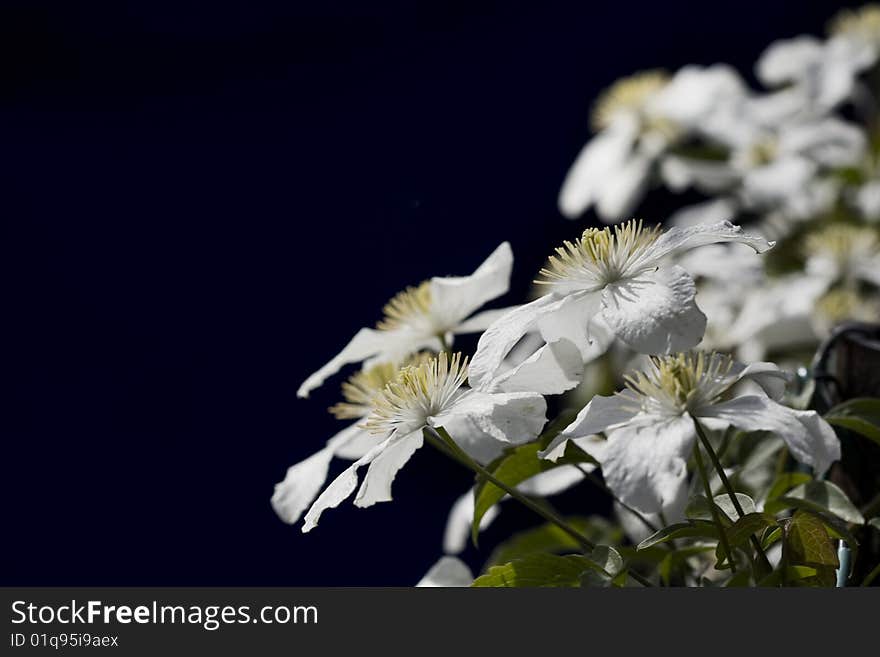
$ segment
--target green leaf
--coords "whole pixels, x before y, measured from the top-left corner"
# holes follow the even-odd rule
[[[726,532],[728,541],[732,550],[749,542],[750,537],[754,534],[763,530],[768,527],[777,525],[776,519],[772,514],[766,513],[752,512],[738,519]],[[716,551],[716,560],[720,562],[724,560],[724,553],[722,544],[719,541]]]
[[[783,496],[765,504],[765,510],[773,514],[786,508],[799,508],[832,514],[848,522],[862,525],[865,521],[863,516],[842,490],[830,481],[816,480],[805,484],[798,485]]]
[[[487,471],[500,481],[513,487],[539,474],[555,468],[574,463],[596,463],[589,455],[571,442],[567,444],[564,456],[555,462],[539,458],[538,452],[542,450],[542,441],[511,447],[486,467]],[[507,494],[494,484],[478,477],[478,482],[474,489],[475,503],[472,530],[472,541],[477,544],[480,522],[487,511]]]
[[[672,524],[662,529],[645,539],[638,545],[637,549],[642,550],[667,541],[682,538],[705,538],[714,540],[718,540],[719,536],[717,527],[713,523],[701,520],[694,520],[692,521]]]
[[[767,527],[771,527],[776,526],[777,522],[775,517],[771,514],[767,513],[752,512],[747,514],[735,522],[727,531],[727,537],[732,547],[738,545],[747,543],[752,535],[761,531]]]
[[[842,403],[829,410],[824,417],[830,424],[841,427],[860,434],[880,444],[880,399],[874,398],[857,398]]]
[[[801,472],[786,472],[778,476],[772,485],[766,496],[766,501],[773,501],[792,488],[801,484],[804,484],[812,480],[812,475]]]
[[[620,554],[613,548],[609,546],[598,545],[595,549],[591,551],[590,560],[600,568],[594,568],[583,573],[581,578],[582,586],[600,586],[604,587],[615,586],[615,578],[624,571],[624,561]]]
[[[487,572],[473,582],[472,587],[511,587],[515,588],[534,587],[577,587],[581,585],[582,574],[596,567],[586,557],[575,555],[562,556],[537,553],[504,564],[490,567]]]
[[[767,528],[764,533],[761,539],[761,546],[765,550],[782,538],[783,534],[782,527],[778,526],[774,528]]]
[[[684,514],[689,518],[694,519],[711,521],[713,517],[707,498],[702,495],[695,495],[689,501]],[[714,496],[714,501],[717,507],[722,511],[723,515],[722,520],[733,522],[733,518],[740,518],[730,498],[727,494]],[[736,496],[745,514],[756,512],[756,507],[753,499],[749,496],[742,493],[736,493]]]
[[[812,513],[801,511],[797,511],[791,520],[784,525],[785,537],[783,547],[785,561],[790,565],[799,566],[826,567],[839,568],[839,562],[836,550],[823,522]]]
[[[517,533],[496,547],[487,561],[487,566],[502,564],[537,552],[552,553],[565,553],[579,550],[580,544],[567,533],[554,524],[548,523],[534,528]],[[564,519],[568,524],[595,544],[604,543],[618,543],[623,539],[621,530],[599,516],[590,518],[580,517],[569,517]]]

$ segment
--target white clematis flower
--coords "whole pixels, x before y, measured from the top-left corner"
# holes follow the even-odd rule
[[[471,317],[472,313],[489,301],[507,293],[513,262],[513,255],[509,244],[504,241],[472,275],[461,277],[435,277],[396,295],[384,308],[385,318],[374,328],[362,328],[338,355],[306,379],[297,392],[298,397],[304,397],[347,364],[368,360],[368,365],[384,362],[399,362],[410,354],[426,349],[438,352],[444,348],[443,340],[450,344],[453,335],[482,331],[498,314],[499,310],[490,310]]]
[[[834,224],[806,236],[804,246],[807,257],[805,269],[810,274],[824,278],[831,282],[837,282],[853,285],[861,281],[880,287],[880,232],[872,226],[857,226],[846,224]]]
[[[381,440],[361,426],[372,410],[374,402],[388,384],[399,376],[402,367],[396,363],[379,363],[352,375],[341,387],[345,401],[330,408],[330,412],[339,419],[355,420],[355,422],[332,437],[321,450],[289,468],[283,481],[276,484],[271,501],[273,508],[282,520],[291,524],[296,523],[318,494],[326,482],[330,464],[333,458],[355,460],[363,456]],[[421,354],[406,361],[405,365],[417,365],[429,360],[428,354]]]
[[[652,358],[650,366],[627,377],[627,388],[609,397],[597,396],[581,411],[576,420],[552,442],[542,456],[553,460],[561,455],[566,441],[604,432],[607,437],[607,445],[592,454],[599,460],[607,486],[624,502],[645,513],[655,513],[673,501],[687,475],[686,461],[696,441],[695,419],[706,420],[719,424],[724,423],[746,431],[771,431],[783,439],[795,459],[812,467],[820,477],[840,455],[839,441],[830,426],[815,411],[796,411],[777,403],[784,390],[786,375],[771,363],[756,363],[744,366],[723,355],[700,352]],[[722,401],[736,384],[747,379],[757,383],[766,394],[749,394]]]
[[[441,352],[437,357],[415,367],[404,367],[397,379],[389,383],[373,404],[373,410],[363,424],[364,428],[379,437],[381,441],[336,478],[318,497],[307,512],[302,530],[306,533],[316,526],[323,511],[337,506],[358,488],[360,467],[369,466],[355,497],[354,506],[363,507],[391,500],[391,485],[396,474],[423,444],[422,430],[427,427],[442,427],[448,430],[461,449],[484,464],[499,454],[506,445],[529,442],[538,436],[546,420],[546,403],[539,394],[524,392],[489,392],[479,386],[468,388],[463,387],[467,376],[467,361],[457,354],[448,359],[446,352]]]
[[[697,126],[712,124],[725,105],[745,95],[745,87],[736,72],[722,64],[705,68],[694,66],[684,67],[671,77],[660,71],[646,71],[615,82],[597,101],[592,120],[596,135],[584,147],[571,167],[561,188],[558,202],[561,213],[568,218],[577,218],[593,205],[602,221],[613,223],[630,214],[647,188],[659,158]]]
[[[672,124],[649,111],[650,100],[668,83],[669,77],[661,71],[646,71],[618,81],[599,98],[593,111],[592,124],[597,134],[582,150],[566,176],[561,189],[558,201],[560,212],[568,218],[576,218],[595,204],[599,216],[604,220],[613,222],[629,213],[641,196],[655,161],[676,137],[677,130]]]
[[[701,340],[705,327],[705,317],[696,304],[694,280],[681,266],[667,264],[667,257],[686,249],[718,242],[741,242],[762,253],[773,246],[762,238],[743,233],[741,228],[726,222],[689,228],[673,228],[665,232],[632,221],[612,228],[587,229],[576,242],[566,242],[549,261],[540,281],[550,289],[547,294],[504,315],[490,326],[481,337],[470,368],[471,381],[479,386],[498,376],[503,367],[505,357],[524,335],[537,332],[549,346],[559,341],[577,346],[584,362],[596,354],[596,342],[608,345],[614,336],[641,354],[667,353],[689,349]],[[562,392],[567,388],[534,388],[547,395]]]
[[[828,112],[851,98],[856,87],[858,75],[872,66],[877,60],[877,49],[875,45],[863,39],[844,34],[838,34],[823,42],[807,35],[775,42],[766,49],[756,65],[756,74],[759,80],[768,87],[790,86],[778,93],[791,97],[799,108],[800,114],[808,116],[818,116]]]

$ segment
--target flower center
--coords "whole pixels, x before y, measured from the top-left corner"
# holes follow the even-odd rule
[[[880,45],[880,5],[870,4],[857,9],[846,9],[838,13],[830,22],[828,32],[833,36],[839,35],[859,39],[874,45]]]
[[[634,372],[624,377],[627,387],[641,397],[643,410],[650,412],[664,411],[679,414],[703,405],[716,401],[732,384],[728,376],[734,361],[728,356],[716,353],[692,352],[659,357],[652,355],[650,368],[646,371]]]
[[[876,230],[869,227],[861,227],[843,224],[844,225],[832,225],[806,236],[803,245],[803,251],[807,257],[816,257],[832,259],[840,266],[841,270],[846,270],[851,263],[873,257],[880,252],[880,239]]]
[[[345,401],[336,404],[330,408],[329,412],[339,419],[358,419],[366,417],[372,411],[375,401],[383,391],[387,384],[397,379],[401,371],[401,367],[397,363],[387,362],[378,364],[353,374],[347,381],[342,384],[342,393]],[[422,352],[407,359],[404,366],[417,366],[430,360],[432,355]]]
[[[630,267],[660,235],[660,226],[645,228],[641,220],[631,220],[626,223],[600,229],[590,228],[584,231],[581,238],[572,243],[568,241],[555,250],[556,254],[549,257],[547,265],[539,272],[543,279],[534,283],[568,287],[573,285],[577,288],[586,290],[597,289],[631,274]]]
[[[592,113],[591,122],[595,131],[599,131],[608,127],[619,114],[630,112],[638,114],[645,124],[644,128],[650,128],[652,122],[644,114],[644,109],[649,98],[665,86],[669,80],[668,74],[659,70],[649,70],[619,80],[601,94],[596,103]],[[659,123],[656,119],[653,123]]]
[[[389,331],[407,327],[417,330],[431,332],[432,325],[431,310],[431,294],[430,281],[425,281],[414,287],[409,287],[395,295],[383,308],[384,318],[377,323],[377,329]]]
[[[375,399],[373,409],[363,426],[371,433],[387,434],[393,431],[408,432],[416,431],[425,425],[429,417],[438,414],[460,395],[460,389],[467,378],[467,359],[456,353],[449,359],[445,351],[418,365],[403,367],[396,378],[388,383],[379,396]]]

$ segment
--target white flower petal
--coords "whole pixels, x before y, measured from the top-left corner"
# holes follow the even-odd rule
[[[491,389],[495,378],[503,369],[503,364],[506,356],[521,339],[534,328],[537,319],[558,309],[567,299],[555,299],[550,295],[546,295],[534,301],[518,307],[494,322],[480,337],[476,351],[468,367],[468,377],[471,387],[477,389]]]
[[[816,38],[809,36],[800,36],[795,38],[777,41],[771,44],[760,57],[756,65],[756,75],[761,82],[768,86],[774,86],[801,79],[809,69],[813,67],[822,59],[824,52],[823,44]]]
[[[564,444],[567,440],[585,438],[603,432],[607,429],[631,421],[639,412],[639,404],[628,391],[624,391],[611,396],[596,395],[578,414],[575,420],[558,435],[553,439],[546,449],[538,454],[542,458],[555,461],[564,454]],[[599,459],[598,454],[594,454],[592,450],[587,449],[588,453]]]
[[[574,466],[560,466],[538,474],[524,481],[517,486],[518,490],[528,495],[547,497],[561,493],[584,480],[584,474]],[[596,466],[585,464],[584,470],[591,471]]]
[[[358,469],[364,465],[371,463],[377,457],[390,445],[400,440],[399,436],[393,435],[384,440],[335,478],[314,502],[305,517],[302,532],[307,533],[317,525],[322,514],[327,509],[336,507],[353,493],[358,483]]]
[[[683,521],[685,517],[685,511],[689,497],[689,489],[688,482],[684,478],[679,487],[677,493],[671,501],[663,504],[662,517],[660,513],[643,513],[642,516],[656,527],[662,527],[664,523],[671,524]],[[628,538],[636,545],[653,533],[637,516],[616,502],[613,508],[622,529]]]
[[[770,431],[777,434],[785,442],[795,459],[814,468],[817,476],[821,477],[827,470],[831,463],[840,458],[840,447],[838,439],[829,425],[813,411],[796,411],[781,405],[766,397],[748,395],[704,408],[694,412],[700,417],[712,417],[726,420],[732,425],[747,431]]]
[[[465,494],[458,498],[451,508],[444,531],[443,548],[447,554],[458,554],[464,550],[470,537],[474,513],[474,492],[471,488]],[[480,531],[486,530],[501,511],[497,504],[488,509],[481,519],[480,526]]]
[[[732,373],[735,377],[735,381],[751,380],[758,384],[771,399],[778,401],[784,394],[786,386],[791,377],[789,373],[782,370],[775,364],[770,362],[754,362],[744,367],[739,364]]]
[[[790,155],[778,158],[769,164],[748,171],[743,178],[743,195],[747,203],[754,204],[770,204],[787,202],[802,194],[815,177],[818,167],[816,163],[804,157],[795,155]]]
[[[396,474],[410,459],[417,449],[421,448],[423,441],[422,431],[420,430],[408,435],[402,439],[388,445],[370,464],[367,472],[364,477],[354,503],[358,507],[365,508],[379,502],[391,501],[391,487]]]
[[[506,293],[509,288],[509,281],[513,263],[513,255],[509,243],[504,242],[488,257],[472,275],[459,277],[435,277],[431,279],[431,311],[433,315],[450,326],[455,326],[487,302]]]
[[[608,444],[601,462],[604,479],[609,488],[624,502],[642,512],[655,513],[674,503],[687,476],[686,460],[693,446],[696,434],[692,420],[687,414],[664,419],[647,418],[643,421],[636,420],[608,433]]]
[[[704,192],[713,193],[734,186],[739,180],[741,174],[725,161],[705,160],[674,155],[665,157],[660,166],[661,177],[668,187],[675,191],[680,191],[692,187]],[[724,203],[731,206],[731,200],[722,198],[709,201],[698,205],[716,208],[714,213],[705,212],[703,219],[686,224],[672,221],[672,225],[692,225],[698,223],[714,223],[729,219],[736,213],[717,204]]]
[[[721,108],[734,103],[746,94],[746,85],[736,70],[729,66],[720,64],[707,67],[688,65],[677,71],[671,80],[659,92],[648,100],[648,110],[653,115],[657,115],[678,125],[690,129],[701,128]]]
[[[287,471],[283,481],[275,485],[274,492],[271,501],[273,508],[282,520],[290,524],[296,523],[318,494],[326,481],[330,462],[334,456],[345,458],[359,458],[377,443],[377,437],[369,435],[355,424],[345,428],[328,441],[324,448],[306,459],[290,467]],[[356,444],[360,449],[360,453],[350,456],[355,453],[351,446]]]
[[[486,310],[475,314],[466,320],[454,327],[452,331],[455,334],[465,334],[483,332],[496,321],[519,306],[510,306],[502,308]]]
[[[639,353],[648,354],[670,353],[687,350],[699,343],[705,331],[706,317],[696,305],[694,298],[696,291],[694,281],[684,269],[678,266],[660,268],[655,272],[645,272],[636,278],[624,280],[606,287],[602,296],[602,316],[615,335]]]
[[[634,153],[623,166],[606,176],[601,187],[597,190],[596,211],[600,218],[607,223],[615,223],[627,217],[634,209],[640,200],[648,183],[655,157],[642,153]]]
[[[385,332],[367,328],[361,328],[339,354],[305,380],[297,392],[297,396],[303,398],[308,397],[309,392],[319,386],[330,376],[336,373],[346,364],[359,362],[384,351],[393,345],[395,338],[392,332]]]
[[[598,193],[606,182],[609,172],[617,171],[623,166],[636,138],[638,129],[635,121],[617,121],[586,144],[568,172],[561,188],[558,201],[560,211],[565,216],[572,219],[579,217],[596,199]]]
[[[333,449],[329,447],[325,448],[289,468],[283,481],[275,485],[274,492],[271,499],[272,506],[278,516],[285,522],[291,524],[296,523],[315,498],[326,481],[330,463],[333,457]]]
[[[779,150],[783,152],[801,154],[818,163],[828,167],[840,167],[851,166],[859,163],[864,155],[866,140],[862,130],[853,124],[836,118],[825,118],[819,121],[795,124],[780,132]]]
[[[560,394],[578,385],[583,377],[584,368],[580,350],[570,341],[563,338],[552,343],[543,345],[529,358],[498,376],[494,381],[491,391],[512,392],[533,392],[538,391],[542,394]]]
[[[501,393],[487,393],[474,390],[469,390],[436,416],[428,419],[432,426],[444,426],[451,420],[461,422],[470,429],[466,434],[456,435],[450,433],[456,441],[467,440],[469,436],[487,435],[498,441],[515,444],[521,444],[535,440],[546,422],[546,403],[541,395],[527,392]]]
[[[762,253],[772,248],[773,244],[760,236],[744,233],[741,227],[734,225],[727,220],[713,224],[704,224],[688,227],[672,227],[661,234],[656,241],[647,248],[645,255],[639,260],[638,264],[641,268],[652,263],[656,263],[669,254],[709,244],[728,242],[736,242],[746,244],[757,252]]]
[[[416,585],[416,587],[468,587],[473,583],[474,577],[467,565],[459,559],[451,556],[443,556]]]

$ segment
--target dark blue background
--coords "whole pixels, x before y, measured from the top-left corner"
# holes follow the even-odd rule
[[[747,73],[763,47],[775,38],[820,31],[838,3],[769,2],[453,3],[248,3],[62,2],[4,2],[0,22],[3,316],[3,495],[2,584],[413,584],[439,554],[446,511],[470,477],[426,449],[397,477],[395,502],[360,511],[347,505],[326,514],[319,528],[307,536],[277,520],[268,503],[273,487],[289,465],[312,452],[341,425],[323,410],[337,399],[338,378],[303,402],[293,394],[301,380],[335,353],[358,327],[378,320],[380,307],[396,290],[434,274],[469,273],[501,240],[511,240],[518,259],[510,302],[520,300],[549,246],[577,230],[554,209],[558,187],[568,166],[588,135],[588,111],[598,91],[620,76],[645,68],[728,61]],[[563,503],[600,512],[604,504],[577,490]],[[489,544],[519,521],[515,513],[486,537]],[[647,208],[646,219],[662,219],[663,203]]]

